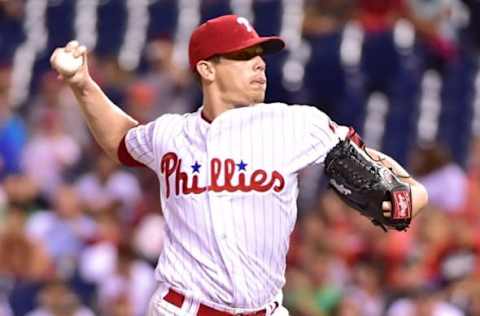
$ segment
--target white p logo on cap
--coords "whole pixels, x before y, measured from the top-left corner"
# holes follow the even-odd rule
[[[253,28],[247,19],[243,17],[238,17],[237,19],[237,23],[239,23],[241,25],[245,26],[245,28],[246,28],[248,32],[252,32],[253,30]]]

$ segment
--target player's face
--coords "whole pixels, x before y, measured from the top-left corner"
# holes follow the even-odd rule
[[[215,66],[216,72],[215,79],[221,93],[222,97],[226,103],[238,106],[244,106],[257,103],[260,103],[264,101],[267,83],[266,80],[265,69],[266,65],[262,57],[263,49],[259,46],[255,46],[236,52],[222,55],[219,62]]]

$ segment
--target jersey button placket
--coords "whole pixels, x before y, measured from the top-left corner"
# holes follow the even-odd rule
[[[218,246],[220,255],[224,263],[228,273],[231,283],[233,283],[232,277],[233,275],[231,257],[229,255],[228,236],[223,218],[224,216],[223,212],[225,211],[223,206],[222,200],[218,193],[209,190],[207,191],[208,197],[209,208],[211,216],[213,234]],[[217,130],[217,119],[212,122],[207,136],[206,147],[208,164],[210,169],[210,163],[212,159],[220,157],[217,152],[221,144],[218,143],[218,138],[219,133]],[[211,170],[208,171],[208,184],[211,185]]]

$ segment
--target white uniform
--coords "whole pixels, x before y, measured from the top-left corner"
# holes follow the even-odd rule
[[[166,224],[166,241],[155,272],[158,280],[188,297],[213,307],[232,312],[238,312],[263,308],[281,295],[281,290],[285,282],[286,257],[290,234],[293,230],[297,215],[296,200],[298,194],[297,175],[301,169],[313,163],[323,163],[326,154],[339,140],[345,138],[349,129],[335,124],[322,112],[313,107],[305,106],[290,106],[280,103],[274,103],[234,109],[224,112],[211,123],[202,118],[201,108],[196,112],[183,115],[163,115],[151,123],[131,129],[126,136],[125,143],[128,153],[135,159],[155,171],[160,181],[160,192]]]

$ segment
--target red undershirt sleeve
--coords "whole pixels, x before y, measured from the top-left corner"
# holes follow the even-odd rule
[[[120,162],[124,165],[130,167],[146,167],[144,164],[136,160],[128,151],[125,140],[126,138],[126,134],[122,139],[118,147],[117,152],[117,156]]]

